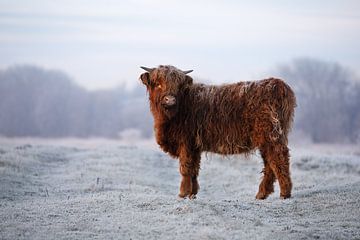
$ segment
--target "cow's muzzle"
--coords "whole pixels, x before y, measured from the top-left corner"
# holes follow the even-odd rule
[[[162,101],[162,105],[166,108],[170,108],[176,105],[176,98],[174,96],[170,95],[167,95],[163,97]]]

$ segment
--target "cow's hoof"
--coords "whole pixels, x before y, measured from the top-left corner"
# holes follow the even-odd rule
[[[180,198],[186,198],[186,195],[184,194],[179,193],[178,196]]]
[[[259,191],[256,196],[256,199],[261,200],[263,200],[267,198],[268,196],[269,195],[263,192],[261,192]]]
[[[190,196],[189,194],[189,199],[192,200],[197,198],[196,194],[191,194]]]
[[[280,198],[283,199],[287,199],[291,197],[291,196],[290,192],[289,194],[283,194],[285,195],[281,194],[280,193]]]
[[[179,193],[178,196],[179,198],[183,199],[190,198],[188,199],[192,200],[197,198],[196,194],[183,194]]]
[[[190,196],[190,193],[184,193],[180,192],[178,195],[179,198],[183,198],[183,199],[187,197],[188,196]]]

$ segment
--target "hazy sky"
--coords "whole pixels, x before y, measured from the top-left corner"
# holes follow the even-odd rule
[[[285,63],[296,57],[308,56],[325,60],[336,61],[352,69],[359,74],[360,62],[360,0],[317,1],[309,0],[246,1],[184,0],[180,1],[162,0],[116,0],[112,1],[74,0],[51,1],[47,0],[0,0],[0,69],[15,64],[34,64],[47,68],[64,70],[80,84],[91,89],[110,87],[126,82],[130,85],[138,84],[138,77],[141,72],[140,65],[151,66],[162,64],[171,64],[183,69],[194,69],[192,76],[218,82],[256,79],[269,76],[273,68],[280,63]]]

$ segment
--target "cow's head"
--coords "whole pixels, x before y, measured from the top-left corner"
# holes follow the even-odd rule
[[[179,108],[179,105],[184,91],[187,87],[193,83],[192,77],[185,75],[193,71],[192,70],[184,71],[178,69],[172,66],[167,65],[165,66],[161,65],[157,68],[140,67],[146,71],[146,72],[140,75],[140,78],[143,84],[146,86],[149,93],[149,97],[152,110],[157,112],[164,113],[169,119],[175,116]]]

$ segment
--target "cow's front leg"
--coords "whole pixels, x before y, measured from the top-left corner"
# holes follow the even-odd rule
[[[197,178],[197,176],[193,176],[192,179],[192,191],[190,196],[189,197],[189,198],[194,199],[196,198],[196,194],[197,194],[200,188]]]
[[[195,198],[197,193],[199,189],[199,185],[197,179],[199,173],[200,163],[200,153],[196,151],[190,151],[184,148],[181,152],[180,157],[180,173],[182,177],[180,188],[179,197],[183,198],[188,197],[191,199]]]
[[[196,198],[196,194],[197,194],[200,188],[198,181],[199,172],[200,168],[200,162],[201,156],[200,152],[196,152],[198,153],[194,153],[192,157],[193,161],[193,167],[194,171],[192,177],[192,191],[190,197],[191,198],[193,199]]]
[[[186,198],[186,197],[191,195],[192,187],[192,185],[191,176],[182,175],[182,178],[180,186],[180,191],[178,195],[181,198]]]

